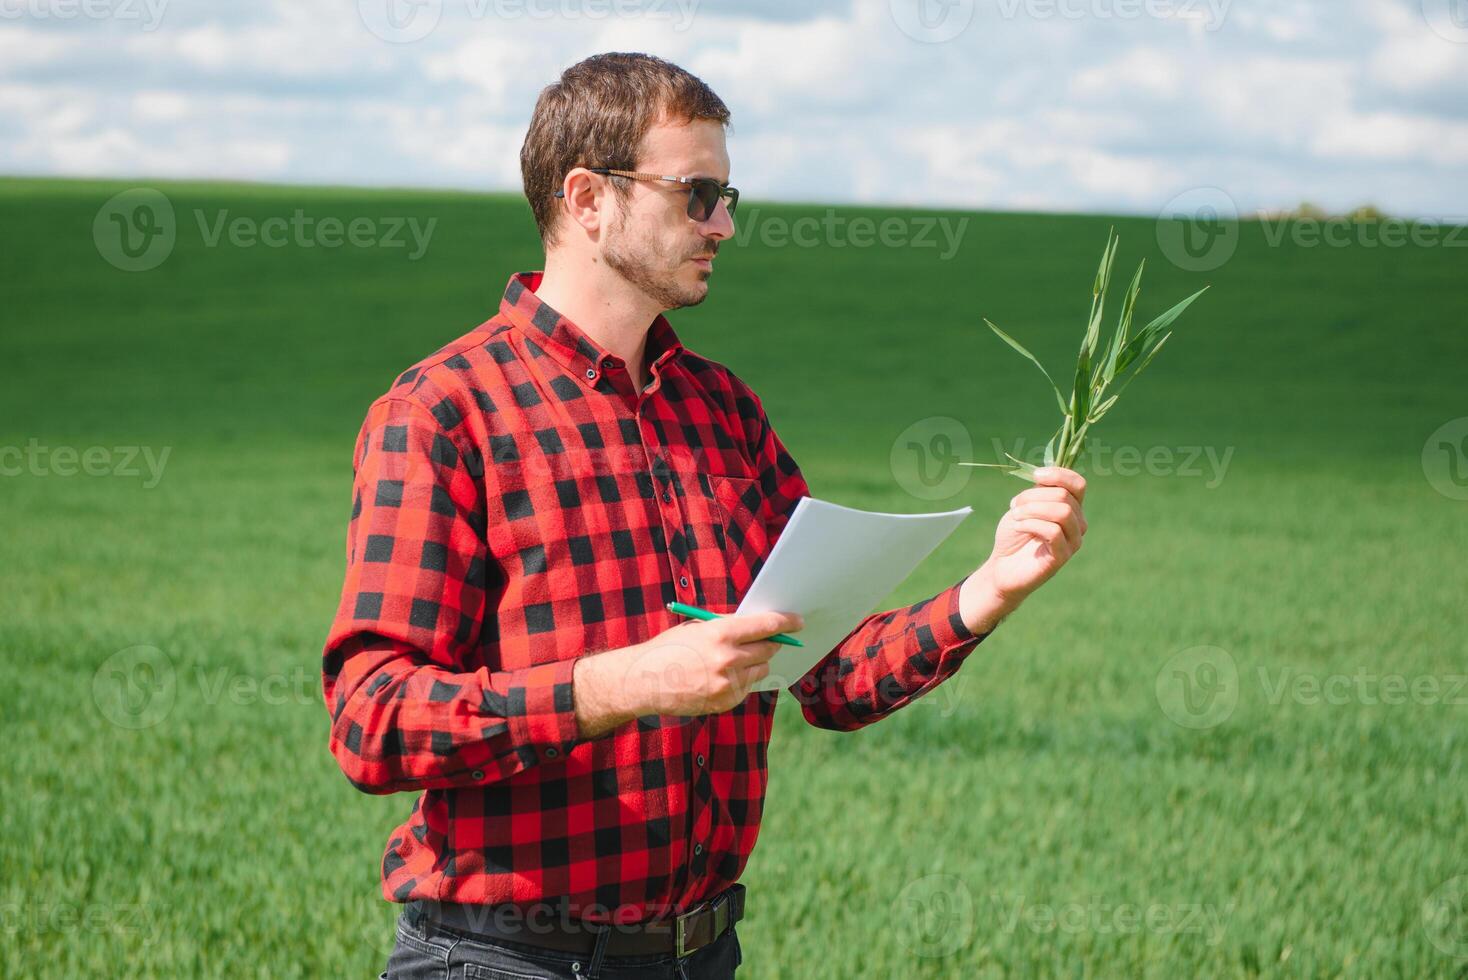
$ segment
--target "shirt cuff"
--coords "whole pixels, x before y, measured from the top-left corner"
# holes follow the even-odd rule
[[[935,649],[946,649],[980,641],[989,634],[976,634],[968,628],[960,613],[960,593],[966,578],[936,595],[925,611],[928,621],[918,626],[920,643],[925,652],[931,643]]]
[[[513,672],[507,693],[507,719],[512,740],[527,765],[540,761],[560,758],[581,740],[575,713],[572,682],[575,660],[567,660],[533,667]]]

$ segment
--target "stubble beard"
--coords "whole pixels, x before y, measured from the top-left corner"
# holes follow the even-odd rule
[[[664,310],[679,309],[698,305],[706,299],[709,291],[704,276],[696,286],[686,287],[676,282],[677,265],[673,270],[664,271],[658,257],[645,241],[637,242],[627,232],[625,211],[620,214],[609,231],[603,257],[608,267],[659,305]]]

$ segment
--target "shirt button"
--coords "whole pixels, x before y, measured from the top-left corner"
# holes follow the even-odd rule
[[[476,769],[471,772],[471,777],[477,781],[481,781],[485,778],[485,774],[483,770]]]
[[[701,753],[696,756],[696,763],[698,767],[703,767],[706,762],[705,756]]]
[[[695,844],[693,851],[694,851],[695,856],[701,855],[703,851],[702,844]]]
[[[662,499],[664,503],[672,503],[672,497],[669,491],[665,490],[662,493]]]
[[[586,372],[586,376],[589,380],[593,380],[597,377],[597,372],[593,369],[588,368]]]
[[[546,758],[552,759],[556,758],[559,753],[555,747],[549,747],[545,749],[544,754]]]
[[[679,585],[686,590],[689,586],[689,579],[685,576],[680,576],[679,581]]]

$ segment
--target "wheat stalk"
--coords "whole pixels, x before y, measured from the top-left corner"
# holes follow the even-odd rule
[[[1146,368],[1172,335],[1168,328],[1209,287],[1199,290],[1132,334],[1131,327],[1146,260],[1139,264],[1125,298],[1117,326],[1104,348],[1100,345],[1102,316],[1119,238],[1112,229],[1093,285],[1091,311],[1077,361],[1071,394],[1068,402],[1045,367],[1030,351],[986,318],[985,322],[1002,341],[1037,366],[1050,384],[1063,416],[1062,424],[1046,445],[1044,464],[1073,468],[1081,455],[1087,433],[1112,408],[1123,390]],[[1036,467],[1005,452],[1011,463],[962,463],[958,465],[999,469],[1034,483]],[[1107,396],[1113,385],[1119,382],[1114,393]]]

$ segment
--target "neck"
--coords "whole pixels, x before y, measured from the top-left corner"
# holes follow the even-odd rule
[[[544,275],[535,295],[559,313],[568,318],[590,338],[624,362],[641,389],[647,379],[644,358],[647,336],[652,323],[662,311],[642,293],[599,260],[568,256],[559,250],[546,256]]]

